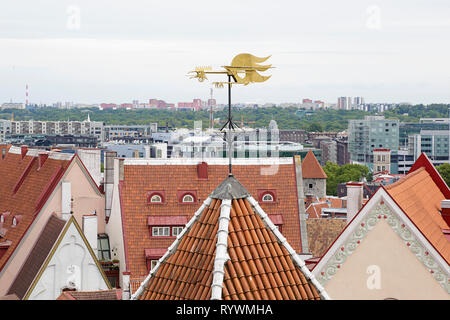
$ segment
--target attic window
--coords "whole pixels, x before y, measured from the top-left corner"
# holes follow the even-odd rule
[[[183,197],[182,201],[183,203],[190,202],[194,202],[194,199],[192,195],[188,194],[184,196]]]
[[[147,191],[147,204],[164,204],[165,202],[165,192],[163,191]]]
[[[179,203],[184,204],[192,204],[198,201],[196,191],[178,191],[177,194],[177,196]]]
[[[151,203],[161,203],[162,201],[162,197],[159,195],[156,194],[152,196],[150,200]]]
[[[258,198],[259,202],[268,203],[275,203],[277,199],[275,190],[269,190],[265,189],[267,190],[259,190],[257,191],[258,195]]]
[[[16,215],[18,216],[14,216],[12,220],[12,227],[16,227],[19,223],[21,218],[21,215]]]

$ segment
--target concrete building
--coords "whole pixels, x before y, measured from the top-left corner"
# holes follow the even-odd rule
[[[428,157],[434,165],[439,165],[445,163],[449,163],[450,150],[449,146],[450,138],[450,130],[421,130],[419,134],[409,136],[409,154],[413,155],[415,161],[422,153],[426,153]]]
[[[104,127],[103,122],[97,121],[90,121],[89,116],[88,119],[84,121],[33,121],[35,120],[22,121],[0,120],[0,139],[4,140],[7,134],[33,134],[70,135],[88,135],[95,136],[100,144],[104,141]]]
[[[391,150],[389,149],[383,149],[379,148],[377,149],[373,149],[373,174],[384,172],[390,173],[391,161]]]
[[[373,171],[373,150],[381,148],[391,150],[391,173],[398,173],[398,161],[397,157],[399,146],[399,121],[385,119],[384,116],[367,116],[361,120],[349,120],[349,125],[348,129],[349,135],[349,150],[351,162],[367,166]]]

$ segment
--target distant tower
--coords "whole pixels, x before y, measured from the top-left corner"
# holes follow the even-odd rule
[[[25,106],[28,106],[29,101],[28,100],[28,84],[26,84],[26,101]]]

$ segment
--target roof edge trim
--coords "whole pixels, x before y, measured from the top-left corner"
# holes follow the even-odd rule
[[[230,258],[227,252],[228,248],[228,231],[230,219],[231,203],[231,199],[226,199],[222,201],[221,210],[219,218],[219,225],[217,233],[216,254],[214,261],[213,277],[212,281],[211,290],[211,300],[222,300],[223,281],[225,273],[225,264]]]

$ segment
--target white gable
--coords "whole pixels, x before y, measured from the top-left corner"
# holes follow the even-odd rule
[[[71,218],[65,233],[63,232],[49,256],[50,260],[44,265],[45,269],[38,274],[35,284],[27,295],[29,300],[55,300],[61,293],[63,288],[76,288],[77,291],[88,291],[105,290],[109,289],[108,285],[103,276],[88,246]]]

